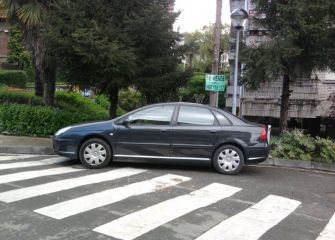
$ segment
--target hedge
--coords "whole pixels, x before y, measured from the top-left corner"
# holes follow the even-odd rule
[[[25,104],[34,105],[43,105],[43,101],[41,97],[35,97],[33,93],[25,91],[21,89],[17,89],[8,87],[0,87],[0,104],[9,103]]]
[[[83,97],[83,96],[78,93],[70,92],[58,91],[60,92],[56,92],[56,104],[59,108],[69,110],[67,111],[79,112],[83,114],[91,115],[96,119],[108,119],[109,117],[108,111],[101,106],[95,103],[93,99]]]
[[[28,77],[25,71],[19,70],[6,70],[0,69],[0,85],[4,85],[21,88],[25,88],[28,80]]]
[[[51,135],[61,128],[72,124],[91,121],[96,120],[95,116],[86,115],[75,112],[66,111],[48,107],[36,107],[27,105],[13,104],[4,104],[0,106],[0,132],[7,132],[11,134],[20,135],[37,135],[42,136]]]

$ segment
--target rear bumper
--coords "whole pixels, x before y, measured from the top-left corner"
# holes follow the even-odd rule
[[[53,137],[53,148],[55,153],[59,155],[75,159],[77,158],[77,143],[71,140],[58,138],[59,137]]]
[[[246,154],[247,158],[246,160],[246,164],[254,164],[259,163],[265,161],[268,157],[270,151],[270,147],[266,144],[266,146],[250,147],[246,149]]]

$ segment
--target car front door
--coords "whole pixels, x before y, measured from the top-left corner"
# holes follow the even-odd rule
[[[176,159],[195,160],[206,161],[210,160],[213,149],[216,144],[222,136],[221,128],[213,114],[209,108],[204,107],[181,105],[179,108],[178,114],[172,129],[171,138],[171,145],[172,149],[171,158]]]
[[[124,158],[133,159],[131,158],[152,159],[159,158],[164,159],[168,159],[170,155],[170,147],[171,121],[175,107],[174,105],[159,105],[146,108],[129,115],[125,118],[127,124],[123,125],[122,123],[118,123],[118,128],[114,137],[115,141],[114,157],[117,159],[126,159]]]

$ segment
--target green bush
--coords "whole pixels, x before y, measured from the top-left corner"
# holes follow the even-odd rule
[[[25,90],[18,89],[14,89],[6,87],[0,87],[0,104],[9,103],[27,104],[30,105],[43,105],[43,101],[41,97],[35,97],[33,93],[24,91]]]
[[[277,140],[276,138],[272,139],[272,155],[275,157],[286,159],[311,160],[313,152],[315,148],[314,140],[309,135],[305,135],[301,130],[296,129],[290,132],[284,132]]]
[[[19,70],[2,70],[1,68],[0,73],[0,84],[3,85],[11,86],[12,87],[25,88],[28,80],[28,77],[25,71]]]
[[[331,163],[332,161],[335,162],[335,142],[334,142],[330,139],[328,139],[317,137],[315,141],[316,148],[315,157],[315,161],[326,162]]]
[[[309,160],[328,163],[335,162],[335,142],[330,139],[321,138],[319,137],[313,138],[308,135],[303,133],[303,131],[297,129],[290,132],[285,132],[278,137],[271,137],[271,155],[274,157],[285,159]]]
[[[25,105],[13,104],[4,104],[0,106],[0,132],[9,132],[10,134],[21,135],[38,135],[42,136],[51,135],[61,128],[72,124],[77,123],[91,121],[94,119],[94,116],[92,117],[88,115],[78,114],[80,113],[56,109],[57,108],[43,107],[39,106],[37,107]]]
[[[130,87],[126,90],[121,90],[119,93],[119,106],[127,112],[143,106],[145,105],[145,102],[143,97],[141,93],[135,89]]]
[[[85,115],[91,115],[97,120],[101,120],[108,119],[109,117],[108,111],[101,106],[95,103],[93,99],[87,98],[78,93],[71,92],[59,91],[60,92],[56,92],[56,103],[59,108],[73,112],[76,112],[81,113]]]
[[[101,95],[96,95],[95,98],[95,102],[102,107],[107,110],[111,109],[110,108],[110,103],[108,97],[106,95],[100,94]]]

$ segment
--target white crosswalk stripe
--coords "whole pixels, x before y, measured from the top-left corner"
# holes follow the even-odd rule
[[[81,186],[114,180],[119,178],[126,177],[147,171],[142,169],[128,168],[123,168],[101,173],[95,174],[74,178],[57,181],[39,185],[18,189],[8,191],[0,193],[0,201],[7,202],[7,203],[21,200],[38,196],[52,193],[64,190],[72,189]]]
[[[278,196],[270,195],[248,209],[247,209],[222,222],[199,237],[195,240],[246,240],[244,239],[255,240],[261,237],[266,232],[285,218],[295,210],[301,203],[301,202]]]
[[[335,238],[335,212],[334,214],[331,218],[329,222],[324,229],[320,234],[317,239],[318,240],[334,240]]]
[[[69,161],[69,159],[61,157],[55,157],[57,158],[52,158],[41,160],[30,161],[24,162],[4,163],[1,163],[0,166],[0,170],[14,169],[19,168],[23,168],[39,166],[50,165],[63,162]]]
[[[129,240],[133,239],[166,223],[199,208],[207,206],[225,198],[229,197],[242,189],[222,184],[214,183],[199,190],[192,192],[189,194],[177,197],[128,215],[111,222],[95,228],[94,231],[120,239]]]
[[[73,168],[76,166],[72,166],[70,167],[59,167],[47,169],[22,172],[10,174],[8,174],[0,176],[0,184],[13,182],[18,181],[31,179],[46,176],[58,175],[67,173],[71,173],[76,172],[83,171],[86,169],[79,169]]]
[[[0,156],[0,184],[39,178],[58,175],[82,172],[85,176],[73,177],[55,181],[16,189],[0,193],[0,201],[9,203],[88,185],[101,183],[135,175],[145,172],[149,170],[126,167],[102,172],[92,173],[83,168],[78,168],[79,165],[63,166],[51,165],[68,161],[69,159],[61,157],[55,157],[39,160],[30,160],[37,155]],[[184,216],[186,220],[190,212],[195,211],[213,204],[224,207],[225,205],[215,203],[230,197],[243,189],[218,183],[213,183],[187,194],[172,198],[129,214],[94,228],[93,231],[115,238],[125,240],[131,240],[142,236],[163,225]],[[273,195],[269,195],[254,205],[227,219],[210,229],[206,229],[202,235],[193,237],[197,240],[255,240],[260,238],[271,229],[275,227],[299,207],[301,202],[283,197]],[[191,178],[172,174],[168,174],[118,187],[112,182],[111,187],[106,190],[76,198],[61,202],[48,206],[42,202],[39,206],[46,206],[33,211],[35,212],[59,220],[118,202],[132,197],[155,192],[191,180]],[[334,214],[316,240],[335,240],[335,212]],[[1,175],[1,170],[17,168],[18,172]],[[41,170],[21,169],[21,168],[48,166]],[[9,161],[7,164],[2,162]]]
[[[35,157],[38,155],[13,155],[9,156],[0,156],[0,161],[16,160],[19,160],[29,158]]]
[[[56,204],[39,209],[35,210],[35,212],[57,219],[61,219],[78,214],[84,212],[120,201],[130,197],[147,193],[154,192],[158,191],[165,188],[176,185],[182,182],[190,180],[190,178],[171,174],[165,175],[148,180],[131,184],[126,186],[108,190],[88,195],[78,198]]]

